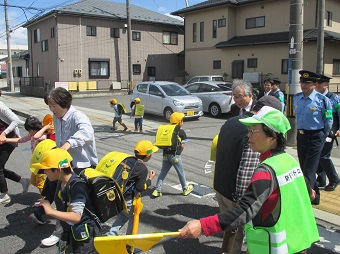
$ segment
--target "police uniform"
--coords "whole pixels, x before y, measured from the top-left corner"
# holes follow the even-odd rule
[[[282,108],[282,113],[284,113],[285,107],[284,100],[284,96],[283,92],[279,89],[275,90],[277,91],[274,91],[274,95],[280,100]],[[282,82],[276,79],[273,80],[273,81],[275,85],[277,85],[279,88],[279,86],[281,83]]]
[[[332,110],[333,122],[332,128],[324,145],[323,149],[321,153],[319,165],[317,172],[318,173],[318,177],[317,181],[320,183],[326,183],[326,174],[329,181],[329,183],[325,188],[326,191],[332,191],[336,188],[340,181],[339,177],[336,171],[333,163],[330,157],[333,146],[334,141],[336,138],[335,134],[340,128],[339,124],[340,120],[340,98],[335,94],[330,92],[327,88],[323,94],[330,100],[332,106]],[[323,75],[320,75],[319,83],[325,82],[329,83],[331,78]]]
[[[332,117],[332,107],[329,99],[325,96],[319,93],[313,89],[311,93],[306,98],[303,92],[295,94],[293,98],[293,109],[296,117],[297,133],[297,149],[300,166],[306,178],[308,179],[309,183],[316,193],[316,198],[312,203],[317,205],[320,201],[320,193],[317,185],[316,184],[316,174],[321,152],[326,138],[331,128],[333,120]],[[317,74],[306,70],[300,70],[300,82],[302,87],[309,83],[315,83],[321,77]]]

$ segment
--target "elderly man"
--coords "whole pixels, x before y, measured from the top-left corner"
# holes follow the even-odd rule
[[[236,116],[243,115],[248,111],[249,112],[255,104],[257,100],[253,100],[252,93],[252,84],[247,81],[246,81],[239,79],[234,79],[232,87],[233,97],[235,102],[236,103],[231,106],[230,116],[232,117]]]

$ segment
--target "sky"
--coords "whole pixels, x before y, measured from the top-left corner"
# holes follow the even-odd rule
[[[21,27],[21,25],[31,18],[42,13],[45,9],[46,12],[62,6],[77,2],[73,0],[24,0],[7,0],[8,12],[9,28],[13,31],[10,35],[10,39],[11,45],[27,45],[27,34],[26,29]],[[160,13],[167,15],[172,12],[186,7],[186,0],[130,0],[130,5],[135,5]],[[7,44],[6,39],[5,11],[3,2],[1,0],[0,5],[0,44]],[[204,0],[188,0],[189,6],[206,1]],[[106,0],[106,1],[126,3],[126,0]]]

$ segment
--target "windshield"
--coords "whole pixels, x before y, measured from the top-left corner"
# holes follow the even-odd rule
[[[174,84],[168,84],[166,85],[162,85],[161,87],[163,91],[164,91],[166,95],[171,96],[180,96],[189,95],[190,93],[184,88],[178,85]]]
[[[212,77],[212,81],[224,81],[223,78],[224,77]]]

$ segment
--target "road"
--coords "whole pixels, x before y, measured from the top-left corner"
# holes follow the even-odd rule
[[[204,164],[209,158],[211,141],[227,118],[225,115],[220,119],[216,119],[206,116],[194,121],[186,121],[183,126],[190,140],[186,145],[182,156],[187,180],[196,184],[195,192],[187,197],[183,196],[178,188],[179,184],[178,178],[174,170],[170,171],[163,185],[163,197],[155,199],[151,198],[152,187],[144,193],[143,198],[144,207],[140,220],[140,233],[164,232],[175,231],[184,226],[187,221],[214,214],[218,211],[218,206],[212,194],[212,174],[204,174]],[[55,221],[48,218],[45,225],[35,225],[26,218],[36,209],[32,205],[40,196],[34,187],[30,186],[29,193],[21,195],[22,188],[20,184],[8,181],[12,202],[4,206],[0,206],[0,243],[1,253],[56,253],[56,246],[45,248],[40,245],[41,239],[49,236],[53,230]],[[108,103],[109,97],[75,99],[73,104],[82,110],[93,109],[87,112],[94,126],[99,158],[111,151],[116,150],[132,154],[134,146],[139,140],[146,139],[154,141],[155,133],[157,126],[165,123],[164,118],[145,115],[144,133],[124,132],[120,131],[114,132],[110,131],[113,112]],[[210,254],[219,253],[221,242],[221,234],[211,237],[202,236],[198,239],[192,240],[186,240],[174,238],[167,238],[147,252],[152,254],[169,253],[187,253]],[[22,144],[14,151],[7,164],[8,168],[13,170],[28,178],[30,174],[28,167],[31,154],[29,143]],[[161,167],[162,152],[157,152],[147,164],[148,168],[156,171],[156,176],[159,172]],[[130,130],[133,130],[133,121],[125,114],[123,118]],[[129,96],[120,96],[116,99],[129,106]],[[332,253],[318,247],[308,253]],[[109,228],[113,220],[111,219],[104,225],[104,231]],[[25,130],[21,127],[21,133],[25,135]],[[332,225],[322,224],[327,228]],[[156,177],[153,182],[153,187],[156,182]],[[124,227],[122,233],[126,232]]]

